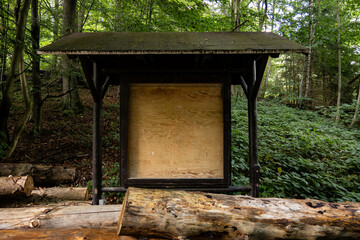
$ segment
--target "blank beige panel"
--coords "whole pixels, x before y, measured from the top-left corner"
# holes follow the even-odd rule
[[[132,179],[145,178],[182,178],[223,179],[223,103],[221,93],[221,84],[130,84],[128,148],[128,177]]]

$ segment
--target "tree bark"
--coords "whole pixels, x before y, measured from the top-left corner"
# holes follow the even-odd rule
[[[36,52],[37,49],[39,49],[40,29],[38,9],[38,0],[32,0],[31,8],[32,18],[31,28],[32,44],[32,85],[33,91],[32,96],[33,102],[32,117],[34,124],[34,132],[40,133],[41,129],[42,112],[41,111],[42,104],[41,93],[40,67],[40,56]]]
[[[341,75],[341,50],[340,31],[340,25],[339,6],[339,0],[337,0],[336,5],[337,24],[337,41],[338,59],[338,85],[337,96],[336,115],[336,120],[335,118],[336,123],[338,123],[340,119],[340,114],[341,96],[341,86],[342,82]]]
[[[76,113],[82,110],[82,106],[80,100],[77,84],[77,78],[74,74],[75,70],[73,62],[65,56],[62,57],[63,65],[62,63],[63,69],[63,93],[70,93],[63,95],[63,101],[64,107],[71,110]],[[77,0],[64,0],[63,9],[63,36],[66,36],[76,32],[76,12]]]
[[[14,129],[13,135],[11,141],[9,145],[9,149],[6,152],[6,158],[12,157],[11,156],[15,149],[17,145],[20,138],[22,132],[26,124],[30,117],[31,112],[32,104],[27,87],[27,83],[25,73],[23,52],[21,52],[21,59],[19,64],[20,78],[20,85],[23,98],[25,105],[25,110],[24,114],[21,119],[16,125]]]
[[[358,117],[359,112],[360,98],[360,81],[359,79],[358,89],[357,98],[355,111],[353,119],[350,125],[350,128],[353,127],[354,123],[355,124]]]
[[[303,239],[360,239],[360,203],[329,203],[321,201],[308,199],[304,200],[268,198],[256,198],[245,196],[214,194],[173,190],[162,190],[129,188],[125,197],[119,221],[118,234],[142,237],[161,237],[171,239]]]
[[[313,34],[314,36],[313,29],[313,9],[314,3],[313,5],[313,0],[310,0],[309,3],[309,45],[309,52],[307,56],[308,58],[307,62],[306,85],[304,97],[307,98],[309,97],[310,88],[311,80],[311,72],[312,56],[312,52]]]
[[[14,89],[14,84],[19,72],[19,66],[21,59],[23,51],[24,44],[25,30],[28,13],[30,6],[31,0],[24,0],[19,11],[19,16],[16,22],[16,34],[12,56],[9,71],[7,75],[7,79],[2,99],[0,106],[0,113],[1,111],[0,120],[0,142],[10,143],[10,137],[8,131],[8,119],[13,99]]]
[[[33,180],[31,176],[9,176],[5,177],[0,177],[0,196],[7,196],[24,195],[28,196],[30,195],[34,185]]]
[[[121,209],[121,205],[98,205],[96,206],[85,205],[81,206],[46,206],[38,207],[16,208],[0,208],[0,229],[23,229],[38,228],[42,229],[57,228],[55,229],[64,228],[72,229],[83,228],[111,228],[116,234],[117,221],[119,217]]]
[[[42,197],[46,197],[62,199],[67,200],[72,200],[87,201],[89,198],[89,192],[87,188],[83,188],[63,187],[54,187],[52,188],[43,188],[35,189],[30,193],[33,195],[37,195]]]
[[[73,182],[75,178],[75,174],[76,172],[75,168],[62,166],[51,166],[39,165],[24,163],[17,164],[11,163],[0,163],[0,176],[7,176],[11,175],[16,176],[31,175],[33,178],[36,186],[47,186],[57,184],[63,182]]]

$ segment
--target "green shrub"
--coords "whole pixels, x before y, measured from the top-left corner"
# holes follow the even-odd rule
[[[350,130],[340,124],[337,128],[332,120],[321,116],[316,112],[294,109],[278,103],[269,101],[263,101],[258,104],[258,127],[259,149],[259,160],[261,168],[260,191],[262,197],[311,198],[327,201],[353,201],[360,202],[360,131],[355,129]],[[236,185],[248,184],[248,132],[246,100],[240,99],[232,103],[232,147],[233,181]]]

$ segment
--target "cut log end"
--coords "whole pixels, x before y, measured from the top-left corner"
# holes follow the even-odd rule
[[[34,187],[34,182],[32,177],[30,176],[26,176],[26,179],[24,181],[24,190],[23,190],[26,196],[30,196]]]
[[[124,198],[122,208],[119,219],[119,224],[117,230],[117,235],[121,235],[122,224],[124,215],[124,211],[126,208],[126,204],[127,206],[129,192],[127,191]]]
[[[10,196],[23,195],[30,196],[34,186],[33,178],[30,176],[10,176],[6,177],[0,177],[0,195],[5,196]]]

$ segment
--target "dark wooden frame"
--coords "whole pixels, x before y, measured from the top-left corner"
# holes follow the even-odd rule
[[[256,99],[269,55],[270,54],[256,54],[247,56],[247,61],[252,63],[246,68],[230,69],[199,68],[185,69],[143,68],[127,70],[123,69],[107,69],[101,66],[102,61],[102,57],[92,56],[80,56],[81,63],[91,92],[94,100],[93,117],[93,204],[98,204],[103,192],[125,192],[128,186],[133,186],[154,188],[171,187],[179,189],[214,192],[224,192],[249,191],[252,196],[259,197],[259,166],[258,159],[257,118]],[[125,159],[127,155],[127,131],[129,91],[128,83],[222,83],[226,88],[223,87],[224,135],[224,177],[221,182],[217,179],[139,179],[130,182],[127,178],[127,168]],[[102,162],[101,151],[102,101],[109,85],[114,83],[120,84],[121,88],[120,104],[122,109],[120,114],[121,120],[121,141],[120,145],[121,149],[120,157],[122,160],[120,174],[121,185],[117,187],[102,187],[102,175],[101,166]],[[250,185],[246,186],[231,186],[231,85],[237,85],[241,85],[248,100],[249,138],[249,153]]]
[[[195,76],[196,81],[192,80],[188,80],[190,74],[173,74],[172,78],[177,80],[158,80],[162,78],[156,74],[151,74],[150,79],[143,80],[143,78],[149,78],[149,76],[139,75],[139,79],[130,81],[121,80],[120,87],[120,116],[121,120],[120,127],[120,165],[121,169],[120,180],[120,187],[125,188],[130,186],[141,187],[148,187],[167,188],[171,187],[182,188],[205,188],[209,187],[220,188],[228,188],[231,184],[231,91],[230,93],[231,87],[230,74],[223,73],[218,75],[219,79],[211,81],[199,81],[199,76]],[[129,90],[129,85],[132,83],[212,83],[222,83],[223,117],[223,137],[224,141],[223,150],[223,179],[184,179],[180,178],[176,179],[171,178],[151,179],[146,178],[140,179],[129,179],[127,171],[128,141],[128,124]],[[210,78],[214,77],[205,74],[201,74],[202,77],[206,78]]]

